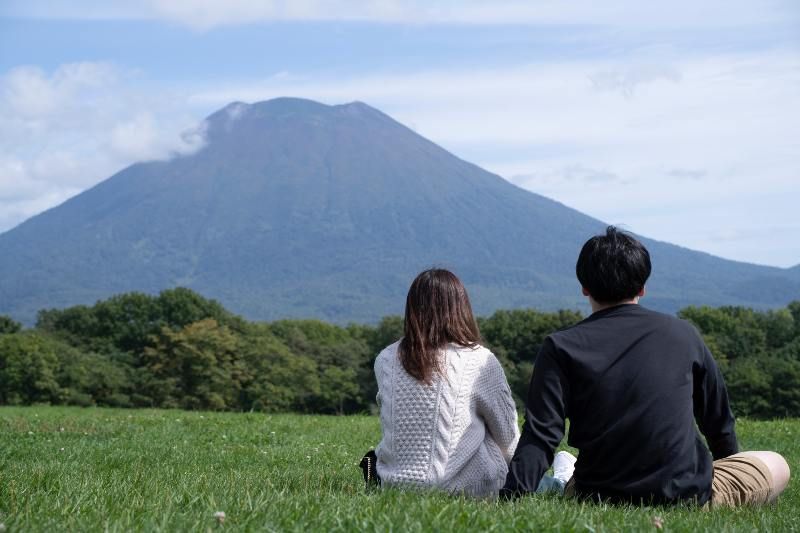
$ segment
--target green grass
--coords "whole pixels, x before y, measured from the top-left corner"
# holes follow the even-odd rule
[[[215,413],[156,410],[127,410],[33,407],[29,408],[0,408],[0,521],[8,531],[205,531],[228,530],[324,531],[337,530],[426,531],[501,530],[604,531],[637,530],[654,532],[653,519],[660,516],[664,531],[773,531],[800,530],[800,490],[794,481],[776,506],[753,509],[702,511],[689,509],[617,507],[566,501],[553,496],[532,496],[513,503],[472,501],[435,493],[365,492],[357,464],[364,452],[375,445],[380,435],[377,418],[364,416],[340,417]],[[800,458],[800,420],[762,422],[742,420],[738,426],[742,449],[774,449],[783,453],[794,467]],[[213,518],[216,511],[224,511],[227,517],[222,525]]]

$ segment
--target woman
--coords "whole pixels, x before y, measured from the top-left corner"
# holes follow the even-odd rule
[[[465,288],[456,276],[447,270],[433,269],[420,273],[409,288],[405,312],[404,338],[381,351],[375,362],[375,372],[379,390],[377,395],[382,429],[382,439],[376,450],[378,474],[383,486],[435,487],[450,492],[479,497],[496,497],[504,482],[519,436],[516,408],[503,369],[494,355],[480,344],[480,335]],[[565,482],[571,475],[570,471],[563,474]]]

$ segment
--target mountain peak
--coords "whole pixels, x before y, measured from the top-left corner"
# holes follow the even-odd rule
[[[309,99],[293,97],[278,97],[268,100],[261,101],[251,104],[253,108],[257,110],[289,112],[318,112],[328,110],[331,106]]]
[[[210,115],[207,119],[209,139],[213,141],[221,136],[226,136],[242,127],[251,134],[254,127],[260,129],[267,124],[277,121],[302,122],[315,124],[339,122],[343,119],[361,119],[396,124],[392,119],[378,110],[361,101],[354,101],[346,104],[328,105],[309,99],[290,97],[280,97],[252,103],[237,101],[232,102]]]
[[[343,104],[329,105],[308,99],[292,97],[278,97],[273,99],[250,103],[235,101],[228,104],[208,117],[209,121],[228,120],[235,120],[245,115],[249,115],[266,117],[286,114],[315,115],[322,114],[343,113],[351,115],[366,114],[385,117],[383,113],[371,106],[361,101],[355,101]]]
[[[335,106],[334,107],[342,109],[373,112],[381,113],[377,109],[361,101],[356,101],[352,102]]]
[[[232,102],[210,115],[207,120],[213,123],[221,121],[225,121],[236,120],[246,115],[268,115],[278,113],[307,112],[319,112],[331,107],[311,100],[291,97],[279,97],[273,99],[252,103],[247,103],[239,101]]]

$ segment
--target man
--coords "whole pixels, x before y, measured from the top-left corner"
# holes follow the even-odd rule
[[[572,480],[567,484],[565,495],[587,499],[642,504],[665,504],[688,502],[711,506],[753,504],[774,501],[789,481],[789,467],[781,456],[772,452],[739,452],[733,419],[723,378],[714,359],[695,328],[685,321],[638,306],[651,270],[650,253],[637,239],[611,226],[604,235],[592,237],[581,250],[575,270],[594,313],[578,324],[547,337],[537,358],[527,400],[525,423],[501,496],[509,498],[533,492],[552,461],[554,451],[564,435],[565,419],[570,418],[569,444],[580,451]]]

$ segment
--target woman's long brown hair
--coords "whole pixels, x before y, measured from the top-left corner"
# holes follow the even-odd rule
[[[412,283],[408,293],[405,311],[404,336],[399,345],[399,356],[404,369],[412,376],[421,382],[430,383],[433,375],[442,371],[440,359],[438,355],[439,351],[450,342],[467,347],[475,347],[480,341],[480,334],[466,290],[458,278],[452,273],[443,269],[430,269],[419,274]]]

